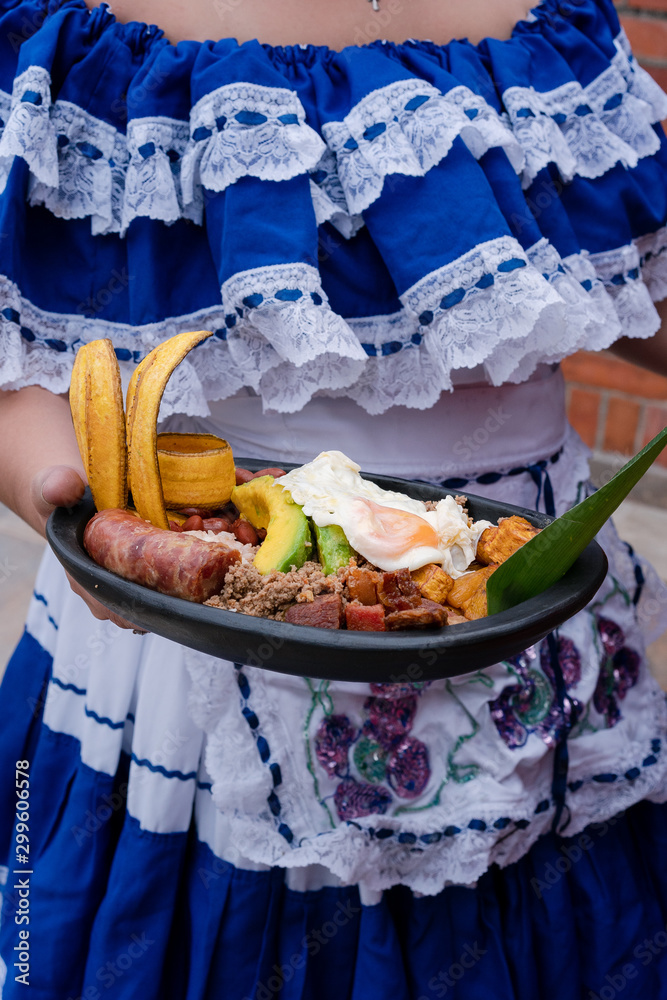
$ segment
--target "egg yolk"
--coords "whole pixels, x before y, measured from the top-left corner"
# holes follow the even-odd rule
[[[437,548],[439,543],[437,532],[429,523],[417,515],[395,508],[386,507],[366,498],[357,497],[354,502],[355,514],[363,524],[363,535],[386,544],[386,550],[392,553],[401,554],[417,547]]]

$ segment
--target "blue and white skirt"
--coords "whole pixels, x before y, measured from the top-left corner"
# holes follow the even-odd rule
[[[29,777],[29,838],[20,837],[15,795],[3,796],[0,835],[6,881],[0,935],[5,997],[22,996],[21,955],[39,1000],[70,997],[287,998],[562,998],[667,996],[667,812],[665,698],[648,672],[643,648],[648,628],[664,628],[665,588],[609,527],[602,537],[610,559],[610,576],[590,606],[543,643],[497,666],[448,681],[378,685],[332,683],[287,676],[194,653],[155,635],[139,636],[94,619],[68,587],[52,555],[44,556],[25,633],[9,665],[0,696],[0,750],[8,792],[12,774]],[[495,484],[474,483],[474,490],[527,504],[553,494],[557,508],[573,500],[576,474],[585,472],[585,450],[571,433],[557,452],[524,470],[500,470]],[[568,694],[558,701],[554,670],[561,670]]]

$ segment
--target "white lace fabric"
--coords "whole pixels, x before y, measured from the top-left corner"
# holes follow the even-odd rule
[[[556,363],[577,350],[604,350],[621,336],[648,338],[659,328],[659,318],[650,294],[660,298],[667,284],[667,228],[633,244],[602,255],[580,254],[563,260],[545,239],[525,253],[513,238],[505,237],[483,244],[421,281],[403,296],[403,309],[393,315],[344,320],[331,309],[314,267],[305,264],[268,267],[237,274],[222,286],[220,304],[190,315],[136,327],[78,314],[67,315],[45,312],[23,298],[15,284],[0,276],[0,296],[6,307],[0,311],[0,386],[11,390],[35,383],[59,393],[67,391],[76,348],[80,343],[106,336],[113,340],[125,382],[138,361],[159,342],[176,333],[195,328],[212,330],[215,336],[185,360],[170,381],[162,405],[162,418],[177,413],[206,417],[210,401],[228,398],[245,388],[261,395],[266,409],[284,414],[299,411],[315,394],[343,395],[353,399],[368,413],[378,415],[395,406],[426,408],[434,405],[442,392],[451,390],[458,372],[481,367],[488,383],[520,382],[530,377],[540,363]]]
[[[499,116],[482,98],[463,86],[454,88],[443,95],[428,83],[416,79],[399,81],[373,91],[353,108],[343,121],[324,124],[322,130],[329,148],[336,156],[338,174],[350,215],[359,215],[380,197],[387,177],[393,174],[423,176],[446,156],[459,135],[479,159],[491,146],[504,146],[512,163],[519,167],[524,160],[518,143]]]
[[[193,107],[190,118],[191,138],[183,157],[181,180],[185,204],[192,204],[202,187],[212,191],[222,191],[242,177],[249,176],[276,181],[288,179],[314,168],[324,152],[324,142],[305,121],[305,112],[296,94],[287,89],[271,88],[249,83],[238,83],[223,86],[205,96]]]

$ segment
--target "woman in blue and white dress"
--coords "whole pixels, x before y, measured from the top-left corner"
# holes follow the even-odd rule
[[[472,0],[454,13],[431,2],[289,0],[180,5],[137,0],[89,9],[82,0],[0,0],[0,338],[2,498],[40,531],[53,504],[74,502],[84,486],[65,397],[76,349],[93,338],[112,338],[125,380],[149,349],[178,331],[205,328],[215,332],[174,373],[163,402],[163,427],[217,430],[240,455],[301,463],[327,447],[345,451],[366,470],[425,479],[554,513],[568,508],[587,491],[587,450],[566,423],[560,359],[578,350],[618,347],[646,364],[666,364],[657,304],[667,296],[666,97],[634,61],[610,0],[501,4]],[[591,605],[543,642],[506,662],[447,681],[369,685],[295,678],[194,653],[154,635],[136,635],[89,598],[75,594],[48,552],[40,570],[24,635],[8,667],[0,698],[0,862],[6,866],[0,944],[4,1000],[24,995],[23,963],[34,998],[254,998],[492,998],[667,997],[667,777],[665,697],[647,670],[645,646],[667,626],[667,591],[609,526],[603,534],[611,572]],[[20,871],[13,775],[17,761],[30,778],[29,874]],[[152,19],[153,9],[169,35],[129,18]]]

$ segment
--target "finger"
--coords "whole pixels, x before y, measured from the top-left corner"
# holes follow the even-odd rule
[[[66,466],[54,466],[43,470],[36,474],[31,483],[31,498],[34,506],[40,516],[46,520],[56,506],[72,506],[80,500],[85,490],[85,485],[79,473],[73,468]]]
[[[125,619],[113,612],[92,596],[71,577],[67,574],[72,591],[82,598],[95,618],[101,621],[108,620],[119,627],[123,629],[136,631],[142,634],[146,634],[145,631],[135,624]]]

